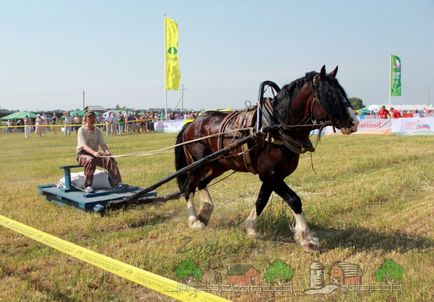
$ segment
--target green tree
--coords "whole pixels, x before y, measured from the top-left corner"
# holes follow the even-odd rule
[[[183,260],[176,269],[175,271],[176,275],[178,278],[187,282],[192,281],[190,280],[194,279],[197,281],[201,280],[203,276],[203,271],[194,263],[192,259],[188,258],[188,259]]]
[[[269,266],[264,274],[264,279],[266,282],[271,284],[274,283],[288,282],[292,280],[294,274],[292,268],[281,260],[275,260]]]
[[[351,97],[350,99],[349,97],[349,100],[352,106],[355,110],[358,110],[365,107],[364,103],[363,105],[363,100],[359,98],[355,97]]]
[[[399,264],[394,261],[389,259],[385,259],[381,266],[378,268],[374,275],[376,281],[381,282],[387,281],[388,282],[398,281],[402,280],[404,272],[404,269]]]

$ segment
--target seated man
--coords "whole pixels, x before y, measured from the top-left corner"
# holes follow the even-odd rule
[[[94,126],[95,122],[95,113],[86,106],[83,124],[79,129],[77,135],[77,162],[84,167],[85,185],[85,193],[91,193],[94,191],[92,187],[94,173],[97,166],[102,167],[108,171],[110,184],[114,187],[123,187],[121,180],[121,176],[115,160],[109,156],[111,155],[107,145],[104,140],[102,131],[98,128]],[[102,152],[99,152],[99,146],[101,146]]]

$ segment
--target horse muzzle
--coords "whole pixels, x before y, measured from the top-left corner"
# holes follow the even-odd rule
[[[359,123],[359,121],[352,110],[350,109],[348,109],[349,112],[351,117],[349,123],[351,126],[352,127],[344,128],[340,128],[340,130],[342,133],[343,134],[348,135],[352,133],[357,132]]]

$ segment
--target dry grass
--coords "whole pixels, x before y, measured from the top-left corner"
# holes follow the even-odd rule
[[[41,138],[33,137],[26,140],[19,134],[1,135],[0,140],[2,161],[0,165],[0,214],[119,260],[176,280],[175,268],[183,259],[192,258],[204,271],[221,272],[225,277],[227,264],[250,263],[263,273],[273,260],[280,259],[294,268],[293,287],[301,291],[309,287],[309,264],[316,259],[326,266],[326,284],[328,270],[336,260],[359,264],[364,272],[363,284],[374,283],[374,272],[386,257],[392,259],[404,268],[403,293],[352,294],[309,297],[299,295],[283,299],[287,301],[431,301],[433,297],[434,271],[433,234],[434,192],[434,172],[432,165],[434,142],[432,137],[354,136],[346,137],[340,136],[324,137],[313,155],[313,161],[317,175],[312,171],[310,155],[304,155],[295,174],[287,178],[287,182],[302,198],[306,215],[312,227],[321,236],[322,252],[314,255],[304,253],[293,241],[289,228],[292,218],[290,211],[278,196],[274,196],[262,216],[260,224],[261,237],[255,240],[244,236],[241,225],[252,207],[259,189],[259,182],[256,175],[238,173],[209,189],[217,206],[209,226],[204,232],[193,232],[187,228],[185,202],[181,200],[162,204],[142,206],[123,211],[112,212],[105,217],[47,203],[37,192],[37,184],[56,182],[62,176],[58,166],[74,162],[75,136],[50,135]],[[0,228],[0,301],[168,301],[165,296],[153,292],[60,253],[4,228]],[[148,157],[127,157],[119,160],[124,182],[142,186],[151,184],[174,171],[173,153]],[[148,134],[107,138],[114,154],[120,154],[157,149],[174,143],[174,134]],[[174,181],[158,189],[159,195],[177,190]],[[240,301],[259,300],[263,298],[250,296],[234,298]]]

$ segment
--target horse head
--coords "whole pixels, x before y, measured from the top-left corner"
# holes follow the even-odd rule
[[[354,113],[352,106],[348,99],[344,90],[337,80],[336,77],[338,67],[328,74],[326,72],[325,65],[321,69],[320,73],[316,73],[313,77],[311,84],[313,105],[311,114],[314,119],[323,122],[328,122],[338,129],[344,134],[350,134],[357,131],[359,122]]]
[[[312,126],[312,128],[316,128],[322,125],[331,125],[341,130],[342,134],[350,134],[357,131],[358,121],[344,90],[338,82],[336,76],[338,68],[327,74],[324,65],[319,73],[315,72],[308,72],[304,77],[284,86],[275,98],[274,107],[275,114],[281,123],[290,127],[305,126]]]

